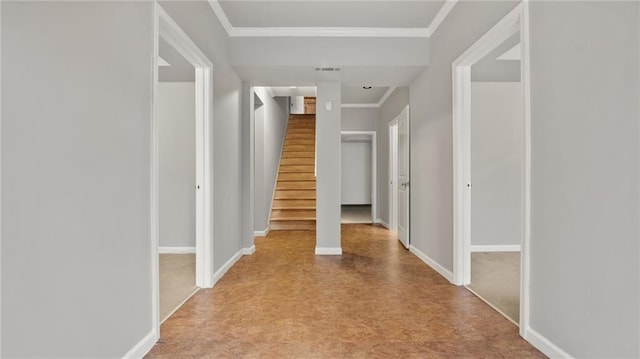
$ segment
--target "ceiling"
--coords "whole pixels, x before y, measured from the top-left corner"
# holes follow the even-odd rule
[[[218,1],[232,27],[329,27],[398,28],[427,28],[442,6],[444,2],[440,0],[386,1],[267,1],[226,1]]]
[[[386,93],[389,89],[389,87],[373,87],[370,89],[365,89],[361,86],[359,87],[343,87],[341,92],[341,96],[342,104],[377,104],[380,100]]]

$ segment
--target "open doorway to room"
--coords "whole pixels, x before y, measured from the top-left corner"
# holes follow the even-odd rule
[[[376,178],[377,174],[376,131],[341,131],[341,223],[374,223],[376,218]]]
[[[528,235],[528,195],[529,142],[527,100],[528,75],[525,51],[527,46],[523,23],[523,6],[519,6],[456,60],[453,65],[454,97],[454,281],[463,285],[515,324],[526,323],[526,290],[526,246]]]
[[[196,241],[195,229],[196,195],[194,186],[196,182],[195,91],[195,68],[165,40],[159,38],[159,60],[157,98],[159,184],[159,232],[160,318],[161,322],[167,319],[186,300],[196,292],[198,288],[195,281]]]
[[[157,23],[155,52],[153,137],[152,146],[151,215],[152,261],[152,310],[155,330],[159,335],[159,326],[200,288],[209,288],[213,286],[212,214],[211,180],[212,176],[211,138],[212,112],[212,88],[211,63],[207,58],[162,8],[156,4]]]

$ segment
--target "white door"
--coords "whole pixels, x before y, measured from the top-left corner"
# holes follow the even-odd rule
[[[397,197],[398,201],[397,220],[398,235],[399,239],[406,248],[409,248],[409,194],[410,192],[409,181],[409,109],[407,105],[398,118],[398,157],[397,161],[398,169],[398,176]]]

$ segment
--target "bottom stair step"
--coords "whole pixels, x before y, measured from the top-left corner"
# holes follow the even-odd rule
[[[316,230],[316,220],[290,220],[288,221],[271,221],[270,226],[270,230]]]

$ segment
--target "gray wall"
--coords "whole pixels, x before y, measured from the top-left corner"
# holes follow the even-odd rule
[[[410,129],[411,199],[410,208],[411,244],[448,270],[452,270],[453,252],[453,214],[452,191],[453,175],[452,160],[452,87],[451,64],[455,59],[513,8],[516,4],[512,2],[458,2],[431,39],[432,50],[431,65],[410,87]]]
[[[473,185],[471,201],[471,245],[520,245],[522,240],[523,219],[523,124],[522,83],[497,82],[487,83],[472,82],[471,91],[471,181]]]
[[[341,111],[342,120],[341,127],[342,131],[377,131],[377,124],[379,120],[379,108],[342,108]]]
[[[340,163],[337,159],[341,159],[341,113],[340,109],[341,97],[341,85],[337,82],[318,82],[317,87],[317,112],[316,116],[317,158],[317,213],[316,248],[341,248],[340,209],[340,194],[341,190]],[[325,106],[327,102],[331,102],[332,110],[327,110]]]
[[[195,83],[165,82],[158,85],[158,114],[159,186],[159,247],[195,247],[195,173],[196,169],[195,152]]]
[[[342,139],[341,154],[341,204],[358,205],[371,204],[372,196],[372,141]]]
[[[378,175],[377,183],[378,191],[377,202],[378,210],[377,214],[378,218],[390,225],[389,206],[389,122],[395,119],[409,103],[409,87],[397,87],[394,91],[382,105],[380,109],[380,116],[377,133],[377,148],[378,163],[377,161]]]
[[[150,219],[149,197],[152,82],[152,3],[146,2],[2,2],[2,281],[2,357],[7,358],[89,358],[120,358],[152,330]]]
[[[531,327],[574,357],[640,358],[639,342],[639,237],[639,117],[640,80],[639,65],[639,2],[533,2],[531,8],[532,171],[531,256]]]
[[[241,225],[245,221],[242,217],[242,197],[245,192],[242,188],[241,172],[242,147],[241,140],[241,105],[242,83],[229,64],[227,51],[228,37],[207,2],[161,1],[161,5],[207,56],[213,63],[213,105],[214,117],[213,130],[213,159],[214,163],[213,176],[214,185],[213,190],[214,203],[213,218],[213,234],[214,270],[218,270],[243,247]]]
[[[256,108],[255,117],[255,181],[254,230],[263,231],[268,228],[271,208],[278,171],[278,167],[282,152],[282,148],[287,126],[289,100],[285,97],[271,97],[265,88],[257,87],[253,89],[262,104]]]

